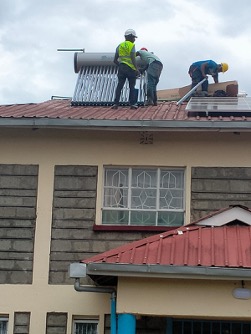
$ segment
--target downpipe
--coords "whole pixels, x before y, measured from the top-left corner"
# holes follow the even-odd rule
[[[110,306],[111,312],[111,334],[116,334],[117,332],[117,327],[116,308],[116,290],[115,288],[107,287],[86,286],[81,285],[80,283],[80,279],[76,277],[74,285],[74,289],[79,292],[87,292],[106,293],[110,293],[111,295],[111,302]]]

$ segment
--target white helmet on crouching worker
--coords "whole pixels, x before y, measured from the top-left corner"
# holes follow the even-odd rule
[[[126,30],[124,35],[127,36],[132,36],[136,38],[137,38],[137,36],[135,30],[131,29],[128,29]]]

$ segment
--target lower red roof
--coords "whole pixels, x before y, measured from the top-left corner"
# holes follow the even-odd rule
[[[81,262],[84,263],[102,263],[137,264],[185,266],[203,266],[251,268],[251,226],[236,224],[232,226],[225,225],[220,227],[204,226],[194,226],[184,227],[171,231],[163,233],[128,244],[95,256]]]

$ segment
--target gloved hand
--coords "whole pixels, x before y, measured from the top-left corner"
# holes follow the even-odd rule
[[[139,78],[141,74],[139,70],[136,70],[136,77]]]

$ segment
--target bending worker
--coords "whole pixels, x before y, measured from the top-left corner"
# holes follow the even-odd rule
[[[147,80],[147,100],[146,105],[157,105],[157,86],[163,68],[163,64],[157,56],[151,52],[150,52],[145,48],[141,48],[140,50],[136,52],[136,56],[139,56],[143,62],[144,63],[146,64]]]
[[[118,67],[118,82],[115,94],[114,106],[113,104],[112,109],[117,109],[119,105],[120,98],[121,92],[125,83],[126,79],[128,80],[129,84],[129,102],[132,109],[137,109],[137,105],[135,99],[135,90],[136,78],[139,72],[138,71],[136,63],[136,54],[135,47],[134,43],[136,38],[137,38],[136,33],[133,29],[127,29],[125,32],[125,41],[119,44],[117,48],[115,53],[114,62]]]
[[[208,91],[208,75],[211,75],[213,78],[215,83],[218,83],[218,73],[221,72],[226,72],[228,69],[228,64],[226,63],[222,63],[218,64],[212,60],[206,60],[202,61],[198,61],[193,63],[190,67],[188,72],[192,80],[192,84],[191,88],[195,87],[197,84],[205,78],[207,79],[201,86],[203,91],[207,93]]]

